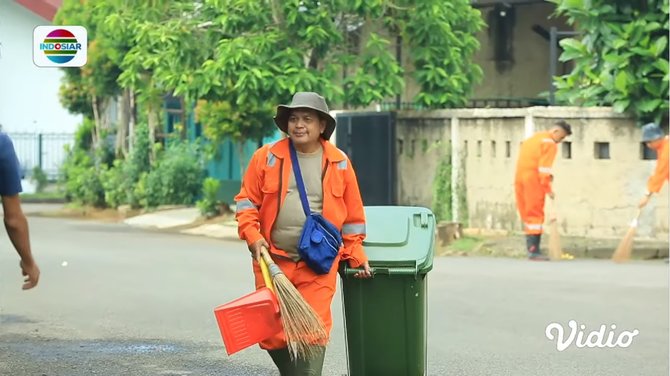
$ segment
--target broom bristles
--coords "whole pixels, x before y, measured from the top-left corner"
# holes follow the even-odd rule
[[[551,260],[560,260],[562,255],[560,240],[560,235],[558,231],[558,225],[556,220],[552,220],[550,226],[549,252],[549,256]]]
[[[282,273],[277,275],[273,278],[273,282],[280,306],[280,315],[284,330],[289,352],[293,359],[299,358],[306,359],[312,358],[319,354],[320,348],[325,345],[328,340],[328,334],[323,322],[310,305],[306,303],[303,297],[286,276]]]
[[[614,253],[612,257],[612,260],[618,263],[625,262],[629,260],[631,256],[633,247],[633,240],[636,233],[636,227],[632,226],[628,230],[624,237],[619,244]]]

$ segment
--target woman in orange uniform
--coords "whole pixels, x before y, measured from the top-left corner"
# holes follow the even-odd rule
[[[355,173],[347,155],[328,141],[336,126],[335,120],[329,113],[325,99],[316,93],[300,92],[295,94],[291,104],[278,106],[274,122],[288,137],[269,145],[265,145],[254,153],[243,178],[241,190],[235,198],[239,237],[246,241],[252,254],[256,288],[264,286],[258,262],[261,247],[266,247],[277,264],[323,321],[329,333],[332,327],[331,304],[336,287],[336,278],[339,261],[348,261],[351,268],[361,268],[355,277],[362,278],[372,277],[362,243],[365,237],[365,219],[363,205]],[[300,252],[298,245],[306,219],[306,210],[320,214],[335,227],[341,235],[342,242],[331,265],[318,272],[308,265],[310,255]],[[318,358],[293,361],[289,355],[285,335],[281,333],[260,343],[261,348],[267,350],[282,375],[321,375],[325,351],[325,345]],[[296,181],[297,175],[303,183],[305,195],[301,198],[300,188]],[[299,175],[292,168],[295,162],[291,155],[297,156]]]
[[[669,143],[668,136],[665,135],[659,126],[653,123],[648,123],[642,129],[643,134],[642,139],[646,146],[656,151],[657,157],[656,167],[653,174],[649,178],[647,184],[647,190],[644,196],[639,203],[639,207],[642,208],[647,205],[653,193],[659,193],[663,186],[669,179]]]

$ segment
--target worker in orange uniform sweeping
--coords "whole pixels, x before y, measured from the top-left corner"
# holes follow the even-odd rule
[[[647,205],[652,195],[660,192],[665,182],[669,181],[669,142],[668,138],[657,124],[649,123],[642,128],[643,135],[642,140],[648,148],[655,150],[657,155],[657,163],[654,172],[649,178],[647,184],[647,190],[644,196],[639,203],[639,209]]]
[[[372,273],[362,243],[365,237],[365,213],[354,169],[347,155],[328,141],[336,127],[336,121],[330,114],[325,100],[321,95],[311,92],[295,93],[291,105],[278,105],[274,123],[289,137],[258,149],[252,157],[242,182],[241,190],[235,198],[237,206],[236,216],[240,238],[246,240],[253,259],[252,263],[257,290],[265,285],[258,262],[262,246],[268,249],[273,260],[322,320],[329,334],[332,327],[331,303],[336,289],[338,263],[345,260],[353,268],[359,268],[355,278],[372,278]],[[285,334],[282,332],[261,342],[259,346],[267,351],[282,375],[321,375],[326,347],[324,343],[317,355],[308,359],[292,359],[288,350]]]
[[[526,245],[529,259],[545,261],[549,258],[540,253],[540,246],[541,236],[543,232],[545,197],[555,198],[552,188],[552,167],[557,151],[559,143],[572,133],[570,125],[564,121],[559,121],[553,125],[549,131],[537,132],[531,137],[523,141],[517,163],[515,179],[515,190],[517,207],[523,223],[526,236]]]

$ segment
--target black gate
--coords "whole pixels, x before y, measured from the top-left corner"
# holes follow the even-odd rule
[[[355,169],[364,205],[368,206],[377,205],[396,205],[396,186],[395,113],[391,112],[353,112],[337,114],[337,122],[336,143],[338,147],[347,153]]]

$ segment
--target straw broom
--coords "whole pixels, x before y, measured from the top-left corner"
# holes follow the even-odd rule
[[[290,355],[294,359],[299,358],[308,359],[320,354],[320,348],[328,340],[328,334],[322,321],[316,313],[272,259],[267,250],[263,247],[260,254],[267,265],[271,275],[275,293],[280,306],[280,315]]]
[[[632,221],[624,237],[621,241],[613,254],[612,259],[615,262],[620,263],[628,261],[630,259],[633,247],[633,243],[637,228],[640,215],[641,215],[641,209],[638,209],[637,213],[635,217]]]
[[[552,260],[561,260],[562,256],[562,252],[560,239],[560,235],[558,230],[558,226],[556,208],[555,200],[551,198],[551,205],[552,217],[550,220],[550,227],[549,250],[549,258]]]

